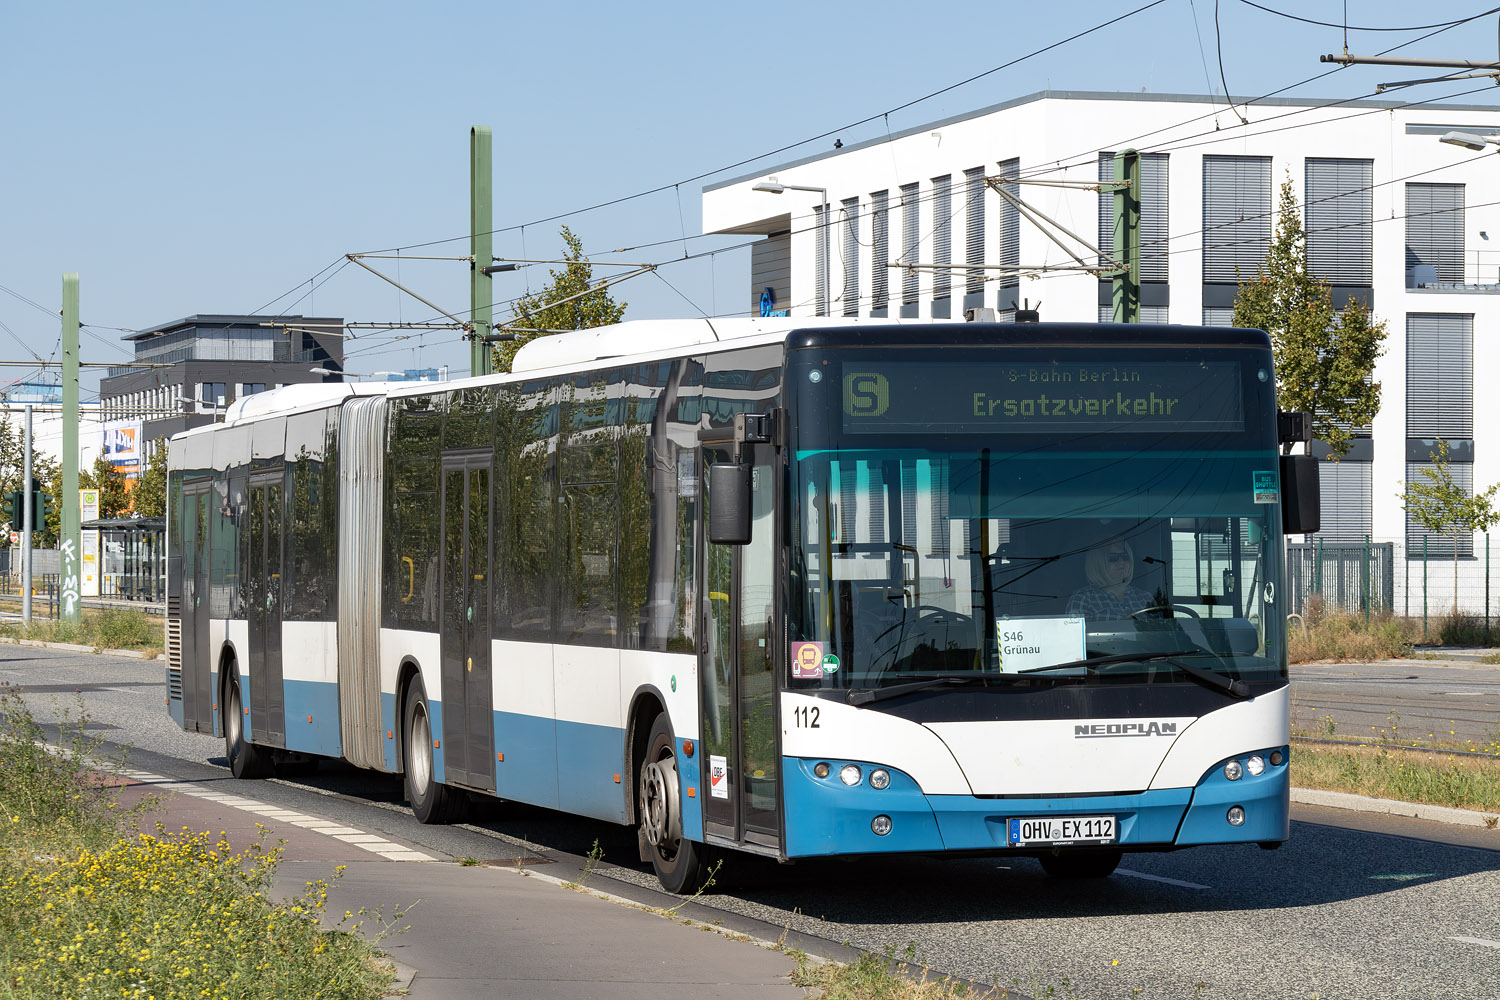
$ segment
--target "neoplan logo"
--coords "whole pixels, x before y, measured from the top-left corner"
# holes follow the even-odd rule
[[[845,375],[843,382],[844,408],[847,415],[855,417],[878,417],[885,414],[889,405],[889,386],[886,377],[878,373],[851,373]]]
[[[1152,721],[1144,723],[1129,722],[1120,723],[1075,724],[1074,729],[1074,739],[1095,738],[1142,737],[1169,735],[1177,735],[1177,723]]]

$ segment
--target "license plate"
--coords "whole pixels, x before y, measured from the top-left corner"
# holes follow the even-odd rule
[[[1117,838],[1116,816],[1092,816],[1013,818],[1008,820],[1008,841],[1010,846],[1085,844],[1113,844]]]

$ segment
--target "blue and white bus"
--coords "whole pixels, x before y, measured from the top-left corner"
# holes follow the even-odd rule
[[[1289,708],[1285,640],[1283,533],[1316,528],[1316,465],[1281,453],[1271,347],[1261,331],[1140,325],[825,323],[777,320],[640,322],[538,338],[518,352],[512,373],[445,383],[290,386],[235,401],[222,423],[176,435],[169,444],[169,711],[185,729],[224,736],[233,774],[247,778],[324,757],[403,776],[408,800],[422,822],[453,821],[474,795],[489,795],[636,827],[642,856],[671,891],[692,891],[727,850],[794,859],[886,853],[983,852],[1037,857],[1053,876],[1107,876],[1125,852],[1245,842],[1274,847],[1289,836]]]

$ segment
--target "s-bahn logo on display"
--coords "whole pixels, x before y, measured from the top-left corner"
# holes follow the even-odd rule
[[[1074,739],[1167,736],[1176,736],[1178,726],[1177,722],[1158,721],[1154,720],[1149,722],[1074,724]]]
[[[885,414],[889,406],[889,384],[885,376],[879,373],[863,372],[844,375],[844,410],[847,415],[853,417],[878,417]]]

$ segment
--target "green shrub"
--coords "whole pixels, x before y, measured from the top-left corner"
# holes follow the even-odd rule
[[[1484,617],[1462,611],[1446,613],[1437,620],[1435,632],[1439,644],[1445,646],[1470,647],[1488,645]]]

